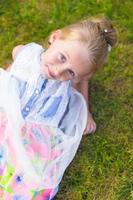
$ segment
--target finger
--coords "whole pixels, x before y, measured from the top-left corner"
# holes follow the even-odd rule
[[[86,134],[90,134],[92,130],[90,129],[92,129],[90,124],[89,124],[86,129],[85,132]]]
[[[96,124],[94,123],[92,125],[91,123],[88,130],[90,133],[94,133],[96,130]]]
[[[92,124],[91,129],[91,130],[93,134],[96,130],[96,124]]]
[[[86,128],[84,132],[84,135],[90,134],[95,132],[96,130],[96,123],[89,123]]]

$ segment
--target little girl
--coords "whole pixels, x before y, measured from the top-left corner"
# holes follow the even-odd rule
[[[49,45],[47,49],[37,44],[33,43],[25,45],[20,45],[14,48],[12,53],[13,57],[13,62],[8,72],[1,69],[0,74],[0,90],[1,94],[0,103],[0,199],[3,200],[52,200],[58,190],[58,186],[61,180],[65,170],[74,157],[81,140],[83,133],[90,133],[96,131],[96,125],[89,110],[88,103],[88,80],[94,75],[97,70],[104,62],[109,52],[116,42],[116,33],[110,22],[104,18],[92,19],[82,21],[53,32],[49,38]]]

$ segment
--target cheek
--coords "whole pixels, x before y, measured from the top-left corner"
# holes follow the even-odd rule
[[[49,49],[47,49],[45,53],[45,62],[49,62],[48,63],[53,59],[53,54],[51,50]]]
[[[59,75],[59,80],[62,81],[66,81],[71,80],[71,79],[66,72],[63,72],[63,73]]]
[[[47,55],[47,59],[50,61],[48,62],[52,62],[50,63],[54,62],[58,63],[59,62],[58,57],[57,51],[56,53],[53,49],[49,49],[49,51]]]
[[[61,74],[58,78],[58,80],[63,81],[68,81],[69,80],[68,77],[62,74],[62,76]]]

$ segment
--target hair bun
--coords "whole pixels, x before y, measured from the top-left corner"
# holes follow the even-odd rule
[[[116,31],[113,26],[110,20],[104,17],[100,18],[96,18],[91,21],[95,22],[98,27],[103,35],[106,41],[110,46],[111,44],[111,47],[115,46],[115,45],[117,41],[117,36]]]

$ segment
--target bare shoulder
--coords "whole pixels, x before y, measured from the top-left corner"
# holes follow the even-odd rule
[[[12,51],[12,57],[14,61],[17,55],[20,50],[24,45],[18,45],[14,47]]]

